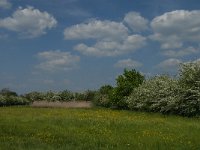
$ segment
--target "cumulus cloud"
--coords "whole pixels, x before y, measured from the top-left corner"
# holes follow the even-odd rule
[[[187,47],[189,48],[184,48],[180,50],[176,51],[177,50],[167,50],[162,52],[163,55],[170,57],[180,57],[189,55],[194,54],[195,54],[199,53],[199,49],[197,49],[193,47]]]
[[[80,52],[85,55],[98,56],[115,56],[131,52],[133,52],[137,49],[140,48],[146,44],[146,38],[140,35],[135,34],[135,35],[130,34],[130,32],[128,28],[121,22],[117,22],[105,20],[106,21],[96,20],[92,20],[88,21],[90,22],[74,25],[65,29],[64,34],[66,40],[83,40],[92,39],[94,40],[94,44],[90,44],[81,43],[77,44],[74,48],[75,50]]]
[[[198,43],[200,39],[200,21],[199,17],[200,15],[200,11],[198,10],[189,11],[185,10],[178,10],[174,11],[165,13],[162,15],[154,18],[151,23],[151,26],[154,32],[154,34],[149,37],[153,40],[158,41],[161,43],[161,48],[165,49],[180,48],[184,46],[185,42]]]
[[[81,43],[83,44],[78,44],[78,45],[74,47],[74,49],[80,52],[85,55],[98,56],[115,56],[127,53],[133,52],[137,49],[140,48],[145,45],[145,42],[146,38],[140,35],[133,35],[129,36],[121,41],[103,41],[103,40],[98,42],[91,46],[86,46],[88,45]]]
[[[156,68],[161,69],[165,71],[173,71],[177,70],[177,69],[182,61],[178,59],[172,58],[165,60],[160,63],[156,66]]]
[[[126,14],[124,20],[124,22],[133,30],[131,31],[138,32],[148,29],[148,20],[144,18],[139,14],[141,13],[135,12],[130,12]]]
[[[5,19],[0,19],[0,28],[4,28],[9,30],[17,32],[24,37],[32,38],[40,36],[44,34],[45,34],[47,29],[50,29],[56,26],[57,22],[55,18],[53,16],[46,12],[42,12],[39,10],[32,7],[22,8],[20,7],[15,11],[11,17],[3,18]]]
[[[64,35],[66,40],[73,39],[102,39],[102,38],[106,40],[115,39],[120,39],[126,37],[128,34],[128,29],[121,23],[105,20],[107,21],[96,20],[92,20],[87,23],[83,23],[71,26],[72,27],[67,27],[64,31]]]
[[[7,0],[0,0],[0,8],[7,9],[11,8],[12,4]]]
[[[122,68],[137,68],[142,66],[142,63],[139,62],[131,59],[122,59],[124,60],[119,60],[115,65],[115,67]]]
[[[71,53],[67,52],[63,52],[59,50],[54,50],[56,51],[46,51],[38,53],[37,56],[40,60],[40,64],[36,66],[36,68],[41,69],[45,71],[55,72],[56,71],[65,71],[73,68],[76,67],[80,60],[80,57],[78,56],[72,55]]]

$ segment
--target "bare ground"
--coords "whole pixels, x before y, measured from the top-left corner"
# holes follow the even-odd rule
[[[34,107],[50,107],[54,108],[52,107],[60,108],[58,107],[63,108],[91,108],[93,106],[91,102],[87,101],[80,101],[64,102],[55,101],[57,102],[40,101],[36,101],[32,103],[31,106]]]

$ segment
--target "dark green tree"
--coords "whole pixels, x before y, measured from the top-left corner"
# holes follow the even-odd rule
[[[17,96],[17,93],[13,91],[12,91],[8,88],[3,88],[0,92],[1,95],[6,96]]]
[[[139,85],[143,83],[144,79],[145,79],[143,75],[139,72],[134,69],[130,70],[124,69],[124,73],[116,78],[117,84],[117,86],[113,89],[111,97],[111,102],[113,107],[116,107],[120,109],[125,109],[129,108],[127,106],[126,100],[129,95],[130,95],[134,88],[138,87]]]
[[[111,85],[104,85],[99,89],[99,93],[103,95],[108,95],[113,88]]]

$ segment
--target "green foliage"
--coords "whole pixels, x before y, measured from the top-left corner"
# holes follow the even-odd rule
[[[60,101],[71,101],[75,98],[74,97],[73,93],[67,90],[65,90],[63,91],[58,93],[58,96],[60,96]]]
[[[34,101],[39,101],[46,100],[44,98],[44,94],[42,92],[38,92],[34,91],[35,92],[31,92],[24,95],[24,97],[33,102]]]
[[[48,91],[44,93],[41,93],[42,97],[43,95],[42,99],[44,100],[51,101],[55,101],[51,98],[55,97],[53,96],[57,94],[51,91]]]
[[[85,99],[85,97],[84,93],[80,93],[76,92],[74,94],[74,100],[80,101]]]
[[[17,93],[8,89],[9,88],[4,88],[0,91],[0,95],[7,96],[17,96]]]
[[[0,93],[0,106],[4,106],[19,105],[26,105],[30,103],[30,101],[24,97],[20,96],[18,96],[16,92],[12,91],[7,88],[5,88],[1,90]]]
[[[103,95],[108,95],[111,91],[112,89],[113,91],[113,87],[110,85],[106,85],[102,86],[99,90],[99,93]]]
[[[94,101],[93,101],[96,106],[110,107],[111,105],[110,99],[113,89],[113,87],[109,85],[105,85],[103,86],[97,91],[95,96]]]
[[[57,92],[48,91],[46,92],[31,92],[24,95],[24,97],[25,97],[29,100],[33,102],[34,101],[65,101],[63,102],[72,101],[93,101],[96,95],[96,91],[94,91],[88,90],[83,93],[74,93],[68,90],[63,90],[65,91]]]
[[[112,91],[111,98],[110,96],[112,106],[115,107],[122,109],[127,109],[127,104],[126,100],[129,95],[130,95],[134,88],[136,88],[141,84],[142,84],[144,80],[144,76],[139,72],[134,69],[132,70],[127,70],[125,69],[123,74],[118,76],[116,80],[117,81],[117,85]]]
[[[94,101],[96,93],[96,91],[94,91],[88,90],[84,92],[84,98],[81,100],[88,101]]]

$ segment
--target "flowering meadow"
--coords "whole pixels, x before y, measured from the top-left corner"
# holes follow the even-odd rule
[[[46,149],[44,150],[62,149],[77,150],[90,149],[94,150],[99,149],[120,149],[118,150],[127,149],[146,149],[150,150],[161,149],[167,150],[174,149],[186,150],[193,149],[195,150],[200,149],[200,145],[199,141],[200,137],[200,120],[197,118],[187,118],[176,116],[167,116],[154,113],[144,113],[121,110],[115,110],[98,108],[86,109],[75,109],[53,108],[32,108],[28,106],[22,106],[18,107],[0,107],[0,150],[15,149],[25,150],[34,149]]]

